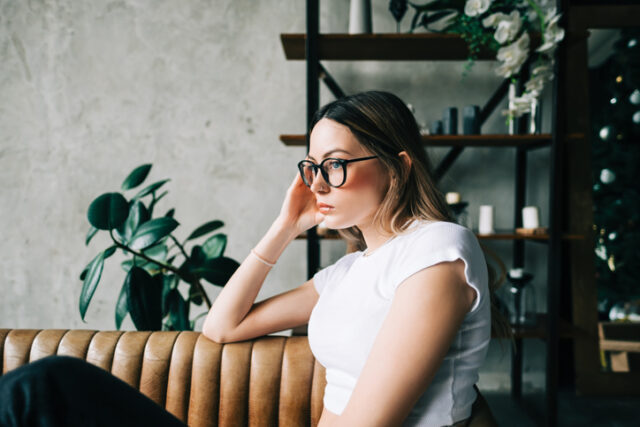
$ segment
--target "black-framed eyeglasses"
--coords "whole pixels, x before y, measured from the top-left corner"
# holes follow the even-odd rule
[[[376,158],[379,156],[371,156],[353,159],[325,158],[319,165],[309,160],[303,160],[298,163],[298,168],[304,183],[309,187],[313,184],[314,180],[319,169],[325,181],[332,187],[336,188],[341,186],[345,183],[347,175],[347,164],[349,163],[367,160]]]

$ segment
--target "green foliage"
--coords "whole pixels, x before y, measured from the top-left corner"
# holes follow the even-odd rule
[[[131,172],[127,177],[122,184],[121,189],[124,191],[134,188],[140,185],[146,178],[152,166],[151,164],[146,164],[138,167]]]
[[[465,14],[466,0],[435,0],[419,5],[409,2],[409,4],[415,11],[409,32],[413,32],[419,28],[424,28],[430,32],[459,34],[467,44],[469,53],[468,59],[464,69],[463,76],[468,74],[478,58],[481,52],[490,52],[495,54],[501,46],[494,38],[494,28],[484,27],[482,23],[483,18],[479,16],[469,16]],[[522,21],[522,31],[540,31],[543,17],[539,8],[533,1],[509,0],[493,0],[487,12],[481,16],[486,16],[490,14],[500,12],[508,15],[512,11],[516,10],[520,13]],[[530,8],[539,13],[540,23],[529,21],[526,11]]]
[[[106,193],[98,197],[90,204],[87,215],[90,224],[97,229],[102,230],[110,230],[122,226],[127,218],[129,210],[129,205],[126,199],[119,193]],[[91,240],[88,236],[86,240]]]
[[[225,225],[221,220],[208,221],[191,232],[181,245],[173,233],[180,224],[174,219],[175,209],[171,209],[163,216],[153,218],[154,207],[168,192],[156,194],[170,179],[165,179],[148,185],[128,200],[120,193],[105,193],[94,200],[89,206],[87,217],[91,225],[84,240],[87,246],[100,230],[108,232],[113,245],[102,251],[85,267],[80,275],[82,286],[79,302],[79,312],[84,321],[88,307],[100,281],[106,260],[118,250],[127,258],[121,262],[121,267],[127,273],[115,305],[115,326],[119,330],[125,317],[129,315],[138,330],[192,330],[197,319],[207,313],[202,313],[189,320],[190,303],[200,305],[205,301],[210,308],[210,302],[201,283],[202,279],[216,286],[224,286],[240,264],[224,255],[228,237],[221,233],[207,237],[202,245],[192,245],[189,255],[185,245],[189,242],[208,235]],[[149,175],[152,165],[146,163],[136,168],[126,177],[121,186],[122,191],[131,190],[141,185]],[[186,292],[180,290],[181,284]]]

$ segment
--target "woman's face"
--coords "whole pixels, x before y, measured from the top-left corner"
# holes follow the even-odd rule
[[[346,164],[346,180],[343,185],[337,188],[329,186],[319,171],[310,188],[314,194],[318,204],[326,204],[332,207],[319,209],[325,214],[325,223],[328,228],[337,229],[342,229],[354,226],[365,227],[369,225],[380,205],[389,185],[388,173],[378,158]],[[323,117],[314,127],[310,136],[310,149],[307,158],[318,165],[326,158],[352,159],[371,156],[359,142],[347,127],[332,120]]]

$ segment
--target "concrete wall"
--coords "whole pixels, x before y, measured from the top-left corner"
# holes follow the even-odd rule
[[[211,219],[223,219],[229,239],[227,254],[241,262],[277,216],[285,191],[296,172],[295,163],[305,155],[304,148],[287,148],[277,140],[280,133],[303,133],[305,120],[305,63],[286,61],[278,34],[305,31],[304,1],[297,0],[258,2],[246,0],[186,1],[134,0],[85,2],[0,0],[0,217],[2,241],[0,248],[1,285],[0,322],[1,327],[114,329],[114,306],[124,275],[117,255],[107,261],[103,277],[83,323],[78,312],[79,274],[96,253],[108,245],[106,235],[98,235],[87,249],[83,243],[88,224],[85,213],[90,202],[103,192],[116,191],[126,174],[140,163],[153,162],[150,180],[171,178],[168,195],[157,206],[162,211],[176,206],[176,217],[182,225],[175,234],[183,238],[198,225]],[[483,105],[500,81],[493,72],[494,63],[478,63],[467,79],[462,79],[463,62],[363,62],[325,62],[326,66],[347,93],[371,89],[391,90],[415,107],[417,120],[429,124],[447,106]],[[468,203],[476,227],[479,204],[495,204],[497,228],[513,228],[514,162],[515,150],[466,149],[442,182],[442,191],[459,191]],[[291,289],[306,280],[306,243],[295,240],[285,252],[259,293],[258,300]],[[538,150],[530,156],[530,190],[526,203],[540,206],[543,226],[547,223],[548,150]],[[349,0],[321,1],[321,32],[347,32]],[[500,388],[508,385],[508,346],[503,353],[494,345],[481,380],[487,388]],[[536,281],[541,308],[544,301],[546,250],[542,245],[528,245],[526,266],[538,277]],[[394,32],[396,27],[385,1],[375,1],[373,26],[375,32]],[[526,382],[540,386],[540,369],[544,359],[538,356],[525,358]],[[345,254],[343,242],[323,242],[323,266]],[[483,128],[483,133],[505,133],[504,118],[496,113]],[[511,242],[487,243],[511,266]],[[429,149],[435,164],[448,150]],[[333,99],[323,87],[322,104]],[[207,285],[210,296],[214,299],[219,289]],[[527,342],[534,347],[533,355],[543,348],[539,343]],[[134,329],[127,318],[124,329]],[[402,30],[409,28],[407,15]],[[194,315],[204,310],[193,306]]]

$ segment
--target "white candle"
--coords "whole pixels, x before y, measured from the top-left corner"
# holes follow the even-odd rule
[[[539,221],[538,208],[535,206],[527,206],[522,209],[523,228],[535,228],[539,227]]]
[[[481,205],[479,212],[479,234],[490,234],[494,233],[493,220],[493,205]]]
[[[509,270],[509,275],[512,278],[522,278],[523,276],[523,268],[514,268]]]
[[[455,192],[450,192],[446,193],[446,202],[449,204],[455,204],[460,202],[461,201],[461,197],[459,193]]]

